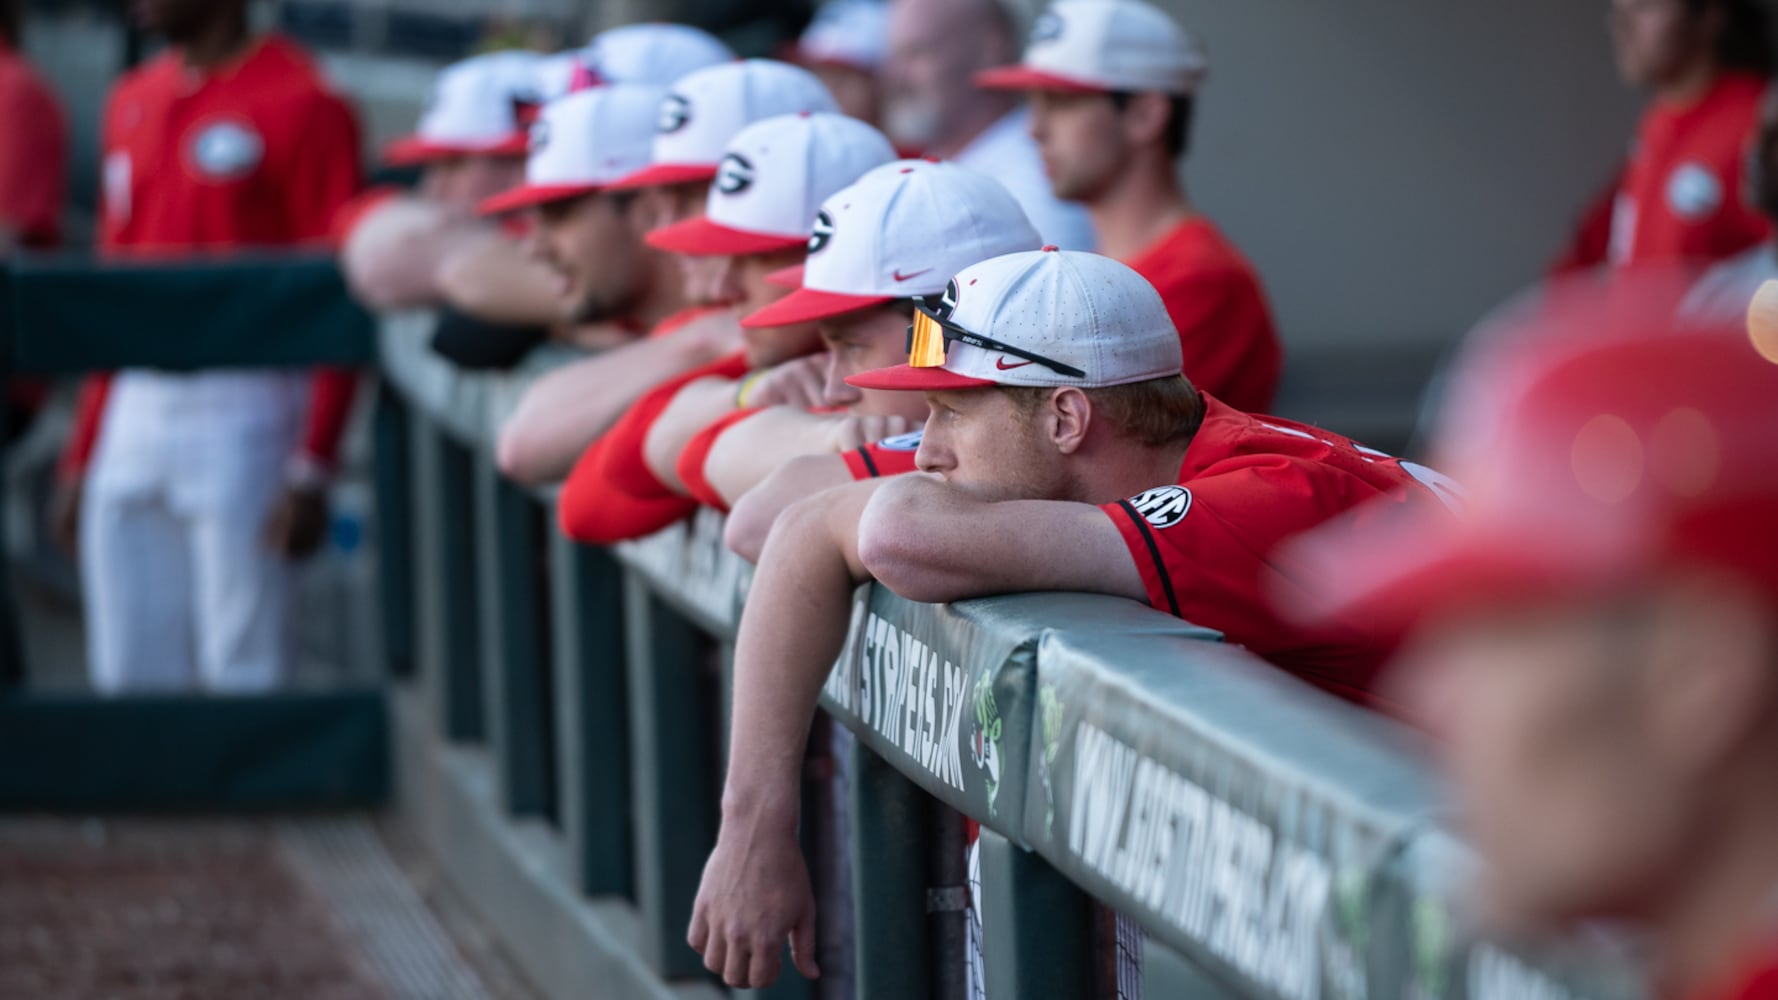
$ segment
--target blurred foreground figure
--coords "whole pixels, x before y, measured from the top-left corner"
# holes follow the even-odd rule
[[[1652,101],[1638,126],[1630,157],[1608,191],[1585,213],[1570,245],[1556,265],[1556,271],[1686,260],[1704,264],[1732,256],[1759,242],[1768,231],[1767,221],[1742,197],[1745,152],[1773,60],[1766,7],[1758,0],[1612,0],[1610,26],[1619,73],[1627,84],[1651,94]]]
[[[19,247],[50,247],[58,241],[67,170],[67,128],[62,110],[54,94],[17,48],[21,45],[21,0],[0,0],[0,260]]]
[[[77,518],[91,676],[100,691],[203,688],[229,692],[260,692],[278,684],[289,663],[290,561],[319,547],[327,522],[325,493],[356,379],[349,371],[310,376],[280,371],[217,370],[188,374],[133,370],[89,381],[64,466],[63,526]],[[146,28],[168,38],[170,49],[117,82],[104,115],[101,245],[112,258],[168,257],[324,242],[336,212],[359,185],[358,130],[351,110],[325,86],[306,54],[285,38],[249,35],[244,0],[142,0],[133,8]]]
[[[1414,634],[1393,680],[1400,699],[1440,741],[1466,831],[1485,859],[1484,898],[1495,919],[1535,929],[1605,917],[1640,924],[1653,934],[1660,995],[1708,1000],[1778,996],[1778,533],[1778,285],[1767,285],[1753,328],[1676,329],[1663,312],[1617,301],[1547,312],[1526,335],[1504,337],[1470,360],[1438,441],[1446,468],[1472,488],[1467,513],[1458,523],[1330,528],[1304,543],[1304,555],[1345,586],[1333,613]]]

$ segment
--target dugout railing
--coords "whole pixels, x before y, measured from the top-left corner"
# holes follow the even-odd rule
[[[1636,977],[1619,953],[1589,940],[1532,950],[1474,939],[1455,899],[1471,861],[1439,828],[1439,803],[1416,738],[1385,720],[1319,693],[1198,627],[1120,599],[1072,594],[1023,595],[929,607],[865,586],[855,596],[849,641],[826,686],[805,772],[804,835],[822,903],[824,985],[805,983],[791,971],[764,996],[963,997],[969,901],[978,904],[985,989],[990,997],[1182,996],[1303,997],[1613,997],[1636,995]],[[375,338],[381,371],[374,422],[378,575],[400,812],[531,980],[548,995],[716,996],[721,992],[683,940],[698,876],[715,834],[727,719],[727,666],[751,568],[722,547],[720,518],[708,511],[651,538],[605,550],[575,545],[555,531],[552,495],[503,480],[492,461],[494,434],[532,373],[462,372],[428,352],[429,315],[385,316]],[[250,263],[173,269],[18,268],[6,307],[12,370],[68,372],[90,367],[350,363],[370,356],[366,321],[340,298],[337,280],[292,298],[259,293],[317,264]],[[169,305],[166,279],[190,285],[189,310],[152,340],[122,336],[114,324]],[[979,894],[972,893],[963,842],[966,820],[980,825]]]

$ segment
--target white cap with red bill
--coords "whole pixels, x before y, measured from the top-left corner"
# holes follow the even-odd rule
[[[841,66],[867,72],[876,72],[886,60],[888,51],[888,4],[882,0],[828,0],[818,10],[796,44],[796,57],[805,64]]]
[[[645,238],[655,248],[693,256],[760,254],[806,247],[822,201],[871,170],[894,159],[894,150],[888,139],[874,127],[844,115],[823,112],[776,116],[745,127],[729,144],[707,197],[706,214],[656,230]]]
[[[1116,260],[1095,253],[1060,251],[1052,246],[1038,251],[1007,254],[964,268],[950,281],[940,302],[917,305],[909,364],[860,373],[847,379],[849,384],[868,389],[939,391],[998,385],[1044,387],[1072,386],[1091,388],[1128,384],[1181,374],[1182,354],[1177,331],[1157,291],[1140,274]]]
[[[802,68],[774,60],[751,59],[704,68],[677,80],[660,105],[650,164],[616,185],[624,189],[706,181],[714,179],[728,143],[743,127],[769,117],[806,112],[838,112],[834,98],[813,74]]]
[[[988,89],[1039,90],[1092,93],[1119,92],[1160,92],[1178,96],[1194,93],[1207,72],[1207,60],[1201,46],[1164,11],[1141,0],[1059,0],[1035,22],[1021,63],[987,70],[975,74],[975,84]]]
[[[868,172],[854,184],[829,197],[818,214],[797,290],[741,320],[748,327],[782,326],[828,318],[896,300],[942,293],[951,275],[972,264],[1009,253],[1039,249],[1042,240],[1011,193],[993,177],[953,163],[916,159],[896,161]]]
[[[439,72],[414,134],[392,142],[385,150],[385,161],[396,166],[421,165],[444,158],[463,155],[524,156],[527,148],[526,130],[542,101],[537,69],[545,57],[529,51],[502,51],[477,56],[449,65]]]
[[[642,84],[614,84],[573,93],[547,104],[531,130],[524,184],[485,200],[478,208],[485,214],[499,214],[606,189],[647,162],[652,139],[652,126],[664,89]]]
[[[545,92],[549,99],[590,87],[618,83],[644,83],[667,87],[696,70],[735,60],[735,53],[717,37],[690,25],[662,22],[650,22],[613,27],[594,35],[586,46],[549,57],[545,75]]]

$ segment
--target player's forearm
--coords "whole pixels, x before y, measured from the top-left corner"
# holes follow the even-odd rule
[[[547,267],[529,257],[516,242],[492,232],[484,237],[452,250],[439,262],[436,283],[444,300],[461,311],[490,322],[513,325],[548,326],[559,318],[559,283]]]
[[[786,407],[775,407],[737,424],[718,438],[705,463],[704,476],[731,507],[744,495],[790,461],[805,455],[832,453],[831,434],[833,418],[814,415]]]
[[[836,455],[807,455],[789,461],[770,474],[758,485],[731,502],[731,511],[725,527],[725,544],[748,560],[758,562],[767,538],[778,517],[792,504],[826,490],[851,483],[853,478],[843,459]]]
[[[777,832],[781,823],[794,830],[803,750],[823,682],[843,646],[849,621],[852,589],[866,578],[856,557],[855,526],[873,483],[831,492],[800,503],[784,514],[768,541],[743,614],[736,646],[729,768],[722,800],[724,822]]]
[[[655,477],[674,492],[684,494],[686,489],[677,471],[679,457],[694,436],[717,421],[734,412],[736,383],[729,379],[712,377],[695,381],[684,387],[650,429],[644,443],[644,460]]]

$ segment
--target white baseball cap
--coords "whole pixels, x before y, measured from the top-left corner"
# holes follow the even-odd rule
[[[872,72],[878,70],[887,59],[888,7],[882,0],[829,0],[819,10],[796,44],[796,57],[801,63],[815,65],[834,65]]]
[[[713,180],[728,144],[743,127],[770,117],[805,112],[838,112],[837,104],[819,80],[805,69],[774,60],[750,59],[700,69],[676,81],[661,102],[650,164],[616,185],[623,189]]]
[[[823,201],[872,169],[895,159],[894,147],[880,131],[861,121],[835,113],[820,112],[777,116],[746,126],[729,144],[707,197],[706,214],[654,230],[645,242],[660,249],[693,256],[759,254],[806,247]]]
[[[1043,241],[1012,194],[992,176],[952,163],[910,158],[876,168],[822,203],[809,244],[809,254],[797,290],[741,320],[746,327],[785,326],[841,315],[899,299],[941,294],[951,276],[971,264],[1010,253],[1039,249]]]
[[[652,141],[654,118],[665,89],[645,84],[616,84],[572,93],[546,105],[531,130],[524,184],[485,200],[479,207],[484,214],[497,214],[603,190],[647,162]]]
[[[848,384],[869,389],[938,391],[997,385],[1046,387],[1071,386],[1090,388],[1127,384],[1181,374],[1182,354],[1178,333],[1158,293],[1138,272],[1115,260],[1095,253],[1060,251],[1050,245],[1039,251],[1007,254],[964,268],[949,282],[941,301],[917,306],[909,364],[860,373],[847,379]]]
[[[693,71],[736,59],[735,54],[715,36],[692,26],[672,23],[652,22],[615,27],[594,35],[587,46],[547,56],[540,67],[540,90],[547,101],[571,92],[612,83],[644,83],[666,87]]]
[[[1200,45],[1165,12],[1141,0],[1059,0],[1035,21],[1023,59],[1016,65],[986,70],[976,74],[973,81],[983,88],[1011,90],[1050,90],[1090,93],[1115,92],[1160,92],[1175,95],[1193,94],[1207,72],[1207,59]]]
[[[465,155],[524,156],[527,148],[527,129],[542,102],[537,69],[546,57],[534,52],[515,50],[483,54],[457,62],[440,71],[414,134],[394,141],[385,150],[385,161],[396,166],[420,165],[447,157]]]

